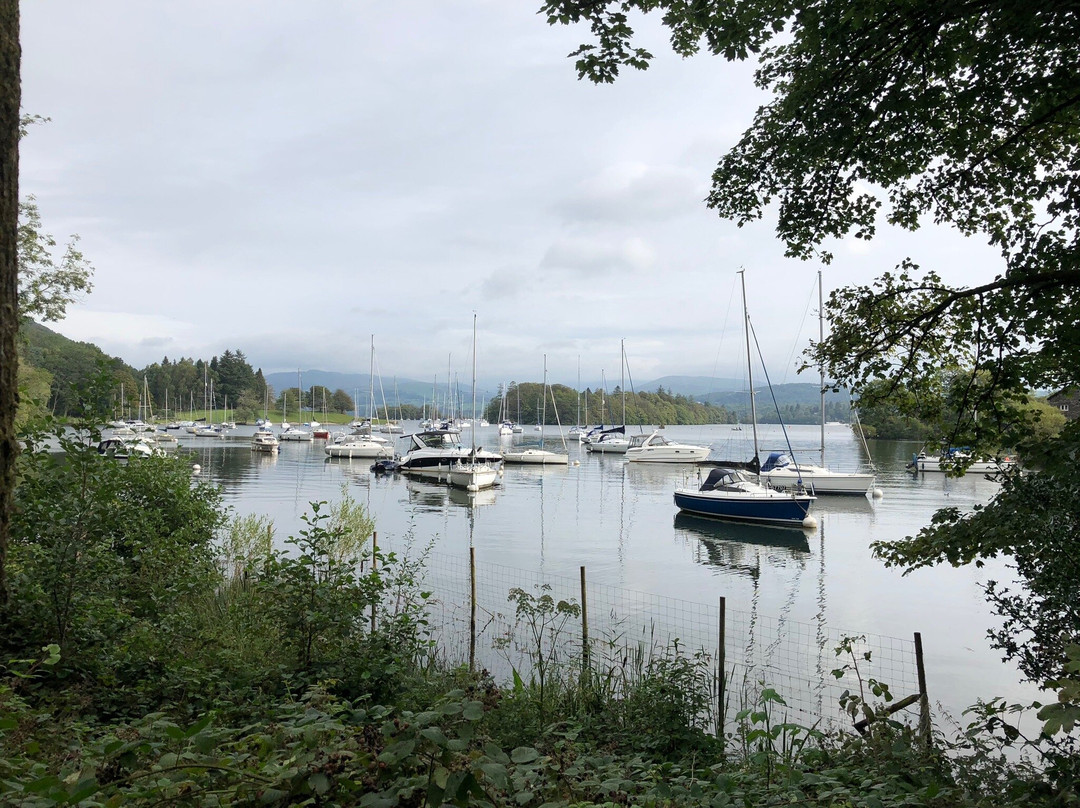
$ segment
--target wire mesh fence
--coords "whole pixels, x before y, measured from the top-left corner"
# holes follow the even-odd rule
[[[714,716],[729,716],[754,700],[764,686],[781,694],[793,716],[809,723],[841,718],[840,699],[845,690],[858,694],[873,679],[887,684],[897,699],[920,692],[916,647],[914,640],[862,633],[857,635],[816,622],[804,622],[727,608],[723,598],[712,604],[698,603],[588,582],[584,568],[579,579],[535,573],[463,557],[431,553],[424,568],[424,586],[433,593],[427,604],[429,625],[440,652],[448,662],[486,669],[499,682],[511,681],[515,674],[527,682],[538,665],[582,659],[595,668],[623,668],[667,655],[684,654],[714,681]]]

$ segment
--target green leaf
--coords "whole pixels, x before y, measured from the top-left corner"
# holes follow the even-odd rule
[[[67,797],[67,802],[74,805],[79,803],[86,799],[99,790],[98,784],[95,778],[89,777],[80,781]]]
[[[536,760],[540,757],[540,753],[535,748],[531,747],[522,746],[514,749],[511,753],[510,757],[512,762],[518,764],[525,764],[530,763]]]
[[[482,719],[484,714],[483,706],[482,702],[476,701],[471,701],[466,703],[463,709],[462,714],[465,719],[471,721],[478,721]]]
[[[509,788],[508,774],[506,766],[499,763],[492,762],[480,763],[480,770],[499,788],[505,790]]]
[[[441,728],[437,727],[426,727],[420,731],[420,735],[440,747],[445,747],[447,743],[447,737]]]
[[[187,737],[183,729],[176,725],[170,724],[164,727],[165,734],[171,739],[176,740],[181,740]]]
[[[308,777],[307,783],[315,793],[320,795],[324,794],[330,789],[331,783],[328,777],[323,772],[316,772]]]
[[[184,734],[184,738],[191,738],[206,728],[211,723],[212,715],[208,714],[189,727]]]
[[[395,764],[413,753],[417,742],[413,739],[409,739],[389,745],[378,757],[378,760],[389,765]]]

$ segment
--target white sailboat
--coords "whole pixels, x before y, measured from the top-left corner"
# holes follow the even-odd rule
[[[472,439],[471,452],[468,459],[459,459],[451,468],[448,475],[448,481],[451,486],[469,491],[476,491],[492,487],[497,479],[498,471],[497,467],[477,458],[476,435],[476,430],[470,430]],[[474,312],[473,335],[472,383],[472,419],[476,418],[476,316]]]
[[[546,404],[548,392],[546,357],[545,353],[544,360],[542,403],[540,418],[540,442],[539,447],[530,447],[512,452],[502,452],[505,463],[535,465],[568,465],[569,459],[567,453],[558,453],[544,449],[544,434],[543,430],[546,419]]]
[[[601,429],[597,434],[590,434],[585,442],[586,450],[591,453],[618,454],[625,454],[631,443],[625,436],[626,411],[625,406],[625,354],[624,341],[621,341],[621,375],[620,388],[622,399],[622,424],[608,429]],[[601,402],[601,422],[603,425],[603,396]]]
[[[300,428],[288,425],[285,421],[285,417],[283,414],[283,424],[284,430],[279,436],[279,441],[304,442],[309,442],[313,439],[311,433]],[[303,409],[301,375],[298,368],[298,392],[299,404],[298,409],[301,419]]]
[[[816,497],[806,492],[782,492],[764,483],[759,474],[755,480],[750,472],[735,468],[718,467],[713,469],[698,489],[676,488],[673,495],[675,505],[682,511],[699,515],[745,521],[770,523],[806,527],[816,527],[816,521],[808,514]],[[754,458],[753,465],[757,467],[758,453],[758,439],[750,340],[751,326],[746,304],[744,270],[739,270],[742,277],[744,320],[746,332],[746,345]]]
[[[876,477],[872,471],[835,471],[825,467],[825,387],[824,368],[822,364],[820,369],[821,449],[822,466],[795,462],[788,454],[781,452],[772,452],[761,467],[761,477],[771,486],[780,490],[793,490],[801,485],[814,494],[827,495],[880,496],[880,490],[874,487]],[[819,269],[818,276],[819,310],[819,340],[824,341],[824,323],[822,274]]]

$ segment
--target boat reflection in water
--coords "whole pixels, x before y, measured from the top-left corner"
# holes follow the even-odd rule
[[[448,500],[450,504],[471,508],[496,504],[496,489],[490,488],[482,489],[475,491],[471,491],[451,487],[447,489]]]
[[[678,511],[674,518],[675,530],[688,532],[700,540],[708,556],[709,563],[714,566],[739,569],[747,565],[747,573],[756,570],[758,562],[754,548],[770,548],[774,551],[773,556],[799,561],[805,560],[810,554],[808,532],[798,528],[740,523],[700,516]]]
[[[450,487],[445,484],[421,482],[410,478],[407,482],[408,502],[419,510],[427,512],[442,512],[448,505],[471,508],[496,503],[496,489],[487,488],[474,492]]]

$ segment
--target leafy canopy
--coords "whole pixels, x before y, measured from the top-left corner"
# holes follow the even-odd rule
[[[971,389],[966,414],[952,428],[957,442],[997,444],[1010,425],[1023,421],[1022,390],[1068,386],[1080,364],[1080,318],[1075,316],[1075,298],[1080,281],[1077,238],[1080,207],[1080,16],[1075,2],[888,0],[621,0],[551,0],[541,6],[550,23],[587,23],[594,39],[573,52],[579,76],[598,82],[613,82],[622,66],[646,69],[653,55],[635,45],[631,14],[659,12],[675,52],[687,57],[703,50],[730,60],[758,59],[757,84],[773,93],[737,144],[719,160],[707,202],[717,213],[742,225],[776,209],[777,231],[791,256],[829,262],[828,240],[847,237],[872,238],[881,220],[913,231],[926,221],[947,224],[998,247],[1003,258],[1001,271],[978,288],[958,288],[907,261],[874,283],[841,290],[830,296],[832,334],[817,351],[833,379],[859,388],[873,378],[889,378],[916,391],[942,367],[985,371],[989,383]]]

